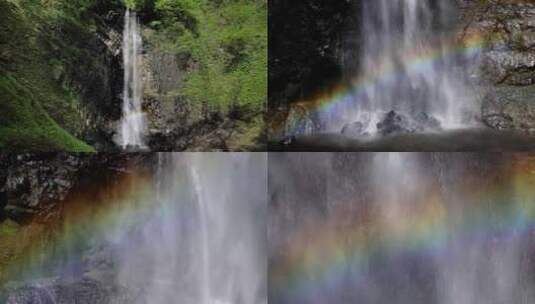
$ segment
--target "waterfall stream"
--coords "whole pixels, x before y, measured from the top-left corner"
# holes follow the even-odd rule
[[[475,113],[474,101],[466,80],[467,74],[461,66],[466,57],[456,45],[451,19],[456,15],[450,1],[404,0],[362,0],[362,7],[360,39],[362,44],[360,51],[360,75],[348,102],[341,105],[335,110],[320,118],[328,131],[340,132],[345,127],[358,124],[359,133],[369,135],[390,132],[384,130],[390,127],[400,129],[406,132],[429,132],[473,126]],[[379,124],[383,123],[382,131]]]
[[[532,255],[535,249],[532,221],[533,207],[533,190],[521,190],[523,182],[532,183],[534,178],[524,175],[524,167],[515,170],[510,158],[487,154],[400,153],[339,153],[315,155],[289,153],[270,158],[270,228],[270,265],[274,265],[270,274],[270,298],[275,303],[391,303],[402,303],[469,304],[532,303],[535,298]]]
[[[140,60],[142,45],[142,41],[140,33],[140,28],[136,13],[129,10],[125,13],[124,21],[123,44],[122,44],[124,75],[122,117],[120,124],[118,144],[124,149],[144,149],[145,145],[143,137],[146,129],[145,116],[142,110],[142,80],[141,75]]]
[[[210,264],[208,240],[207,221],[207,213],[201,183],[197,172],[195,168],[193,168],[191,173],[198,204],[199,213],[201,245],[199,249],[201,253],[202,274],[199,285],[201,296],[201,304],[215,304],[211,298],[210,279],[209,272],[210,268]]]
[[[263,265],[261,248],[263,228],[260,216],[265,208],[265,180],[262,176],[265,164],[261,155],[253,156],[226,154],[182,154],[160,153],[155,181],[158,195],[150,211],[137,229],[116,250],[119,270],[118,283],[141,295],[135,303],[165,304],[170,303],[199,304],[230,304],[265,303],[264,289],[266,270]],[[247,181],[250,190],[244,191],[238,187]]]

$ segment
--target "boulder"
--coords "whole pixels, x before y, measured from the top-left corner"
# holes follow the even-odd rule
[[[377,124],[377,129],[379,134],[384,136],[405,133],[411,133],[415,132],[415,131],[409,117],[403,114],[396,112],[392,110],[386,114],[383,120]]]

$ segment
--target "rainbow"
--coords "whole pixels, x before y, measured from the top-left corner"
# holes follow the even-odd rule
[[[5,269],[0,268],[0,283],[10,281],[17,281],[39,277],[56,272],[55,263],[68,261],[75,257],[81,258],[81,253],[91,244],[100,240],[107,240],[119,242],[131,228],[141,224],[154,208],[154,186],[151,179],[143,173],[137,172],[118,178],[114,182],[106,181],[98,181],[77,191],[62,203],[62,214],[60,219],[35,218],[30,224],[20,227],[17,232],[12,235],[0,235],[0,240],[6,247],[2,249],[13,254],[12,259],[8,260]]]
[[[297,135],[302,133],[299,129],[302,121],[309,117],[317,115],[329,115],[341,108],[345,109],[358,99],[364,97],[367,91],[372,87],[379,83],[386,83],[393,82],[402,71],[390,64],[383,62],[378,62],[371,72],[367,73],[333,86],[328,90],[315,95],[312,98],[295,102],[293,106],[301,110],[304,114],[304,116],[299,117],[297,121],[289,123],[282,121],[273,122],[272,132],[272,138],[279,138],[290,135]],[[447,57],[461,56],[468,58],[475,56],[487,45],[501,43],[501,37],[497,35],[491,36],[480,33],[470,33],[459,39],[451,39],[446,45],[430,42],[428,46],[424,47],[420,46],[405,55],[404,61],[409,72],[424,72],[432,69],[437,62]]]
[[[320,293],[333,294],[347,281],[348,269],[351,269],[353,284],[365,283],[366,267],[374,256],[381,253],[386,253],[390,256],[422,255],[437,256],[448,254],[448,245],[451,240],[469,243],[475,240],[492,241],[511,238],[520,235],[535,232],[535,157],[528,157],[524,155],[511,155],[514,159],[510,168],[506,169],[503,175],[503,182],[495,182],[488,185],[477,185],[468,181],[462,188],[461,193],[467,204],[462,220],[456,220],[455,216],[448,213],[447,202],[439,193],[439,189],[427,189],[426,201],[418,202],[419,209],[408,212],[385,228],[385,223],[369,216],[347,214],[348,210],[339,209],[335,211],[324,221],[313,221],[299,227],[282,249],[277,251],[284,255],[270,262],[269,283],[270,295],[283,298],[295,303],[304,302]],[[352,224],[347,224],[349,218]]]

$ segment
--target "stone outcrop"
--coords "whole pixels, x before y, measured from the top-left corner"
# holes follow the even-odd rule
[[[481,116],[484,123],[492,128],[503,130],[517,130],[531,132],[535,131],[535,88],[535,4],[531,1],[518,1],[492,0],[486,1],[458,0],[461,14],[461,39],[467,39],[474,36],[482,38],[484,43],[480,56],[479,63],[481,84],[483,94]]]
[[[144,39],[143,70],[144,89],[143,94],[143,108],[147,116],[149,133],[147,137],[147,143],[152,151],[209,151],[262,150],[258,145],[259,139],[252,139],[252,146],[246,146],[247,140],[238,143],[241,134],[247,133],[249,124],[254,125],[254,120],[261,118],[262,113],[253,111],[245,106],[235,107],[227,113],[209,110],[205,105],[195,105],[186,97],[180,93],[184,86],[185,73],[195,68],[195,63],[189,58],[183,58],[154,46],[157,42],[151,40],[155,34],[153,29],[145,27],[142,34]]]
[[[84,175],[103,174],[120,174],[126,172],[128,164],[134,161],[142,161],[151,155],[135,154],[80,154],[58,153],[41,153],[39,154],[0,154],[0,162],[4,167],[0,174],[0,197],[0,220],[7,219],[23,224],[38,216],[46,221],[57,219],[60,215],[60,206]]]

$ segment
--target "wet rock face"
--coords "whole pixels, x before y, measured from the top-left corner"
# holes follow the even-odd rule
[[[76,63],[66,73],[65,78],[69,79],[80,96],[81,104],[79,110],[84,124],[80,134],[75,134],[99,150],[112,150],[116,147],[112,140],[115,132],[114,122],[120,118],[122,101],[121,99],[123,76],[121,45],[122,39],[122,18],[124,9],[119,2],[111,1],[99,1],[90,10],[87,17],[95,20],[97,27],[95,32],[89,31],[84,36],[74,40],[74,45],[82,54]]]
[[[3,177],[6,182],[0,189],[4,194],[5,201],[3,207],[0,211],[1,217],[8,218],[20,223],[24,222],[41,213],[49,212],[48,216],[58,216],[53,210],[56,209],[58,203],[65,199],[69,191],[73,186],[74,178],[85,160],[74,155],[66,154],[59,154],[57,158],[54,154],[43,154],[39,155],[25,154],[19,155],[11,155],[5,156],[6,170]]]
[[[113,304],[131,303],[126,295],[121,292],[112,292],[108,286],[104,286],[101,282],[88,278],[84,278],[77,281],[71,282],[51,282],[42,284],[31,284],[8,291],[6,304],[70,304],[74,303],[83,304]]]
[[[276,0],[269,2],[269,63],[269,83],[270,88],[269,105],[274,108],[287,106],[291,102],[305,96],[313,94],[325,87],[340,80],[345,69],[344,65],[348,67],[352,64],[358,64],[359,33],[358,26],[358,8],[360,1],[332,1],[324,0],[302,1]]]
[[[535,132],[535,86],[524,86],[520,87],[514,86],[498,86],[485,97],[482,110],[484,122],[490,127],[501,130],[514,129]]]
[[[142,160],[150,156],[139,154],[81,154],[59,153],[41,153],[39,154],[0,154],[1,169],[0,174],[0,210],[0,219],[9,219],[22,224],[38,216],[45,221],[57,219],[60,215],[60,205],[75,187],[80,179],[85,175],[107,172],[125,172],[129,162],[136,159]]]
[[[461,37],[468,37],[473,34],[485,38],[485,47],[482,52],[479,64],[483,90],[482,109],[481,115],[484,123],[493,128],[503,130],[511,130],[533,131],[534,120],[533,111],[535,102],[533,95],[535,84],[535,4],[531,1],[490,1],[458,0],[461,14]]]
[[[482,62],[483,78],[495,84],[501,84],[521,86],[528,86],[535,83],[535,53],[512,51],[490,51],[484,55]]]
[[[412,127],[410,122],[410,118],[408,116],[398,113],[394,111],[389,111],[391,112],[387,113],[383,120],[377,124],[378,133],[384,136],[389,135],[404,133],[412,133],[416,131]]]

